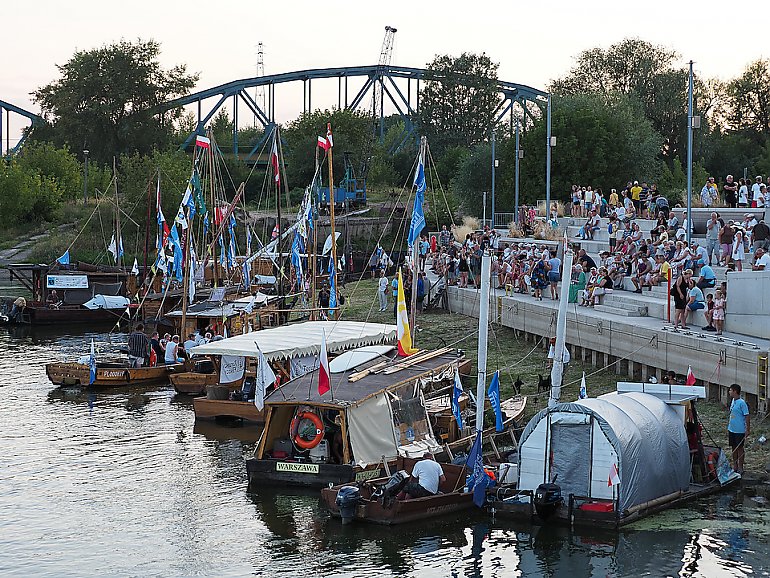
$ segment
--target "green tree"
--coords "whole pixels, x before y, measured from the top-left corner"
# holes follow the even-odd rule
[[[657,156],[662,138],[652,127],[636,100],[620,96],[608,101],[604,96],[592,94],[554,98],[552,110],[553,134],[557,136],[557,147],[553,149],[552,164],[552,198],[567,201],[571,184],[576,183],[601,187],[607,192],[610,188],[625,184],[630,179],[657,181],[661,169]],[[520,165],[521,203],[530,203],[545,197],[545,148],[540,144],[546,141],[546,118],[540,117],[522,136],[522,148],[527,152]],[[514,163],[508,163],[502,168],[501,189],[512,190]],[[504,141],[501,150],[506,158],[514,158],[511,141]]]
[[[82,166],[67,147],[58,148],[50,143],[31,142],[23,148],[18,158],[21,168],[31,174],[37,173],[44,177],[52,179],[57,185],[65,200],[79,199],[82,195],[83,179],[83,171]]]
[[[463,200],[467,210],[472,214],[478,212],[480,216],[483,212],[483,191],[491,192],[491,144],[487,143],[476,145],[467,155],[462,155],[454,176],[451,181],[451,190]],[[488,194],[488,204],[491,198]]]
[[[501,98],[497,89],[497,65],[485,54],[462,53],[458,58],[446,55],[436,57],[427,67],[427,72],[420,93],[420,104],[418,118],[421,134],[426,135],[435,154],[440,154],[446,149],[453,146],[472,146],[486,140],[494,122],[494,114]]]
[[[727,111],[726,115],[729,128],[736,130],[749,129],[762,136],[765,142],[770,134],[770,84],[768,80],[770,76],[770,59],[760,59],[748,65],[742,75],[727,83],[726,90],[727,94],[726,103]]]
[[[158,60],[161,45],[153,40],[130,42],[123,40],[114,44],[86,51],[77,51],[67,63],[58,67],[60,78],[34,92],[34,98],[51,126],[40,131],[40,136],[59,145],[68,144],[72,150],[88,149],[94,161],[108,164],[113,157],[121,154],[146,153],[157,147],[164,148],[168,143],[173,121],[180,118],[181,108],[173,109],[164,113],[158,113],[155,107],[173,98],[187,94],[197,81],[198,76],[187,74],[184,64],[166,70],[162,69]]]

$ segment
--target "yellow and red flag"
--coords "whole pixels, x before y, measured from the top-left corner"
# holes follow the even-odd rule
[[[403,356],[410,356],[418,351],[412,347],[412,342],[406,306],[402,275],[399,270],[398,277],[397,300],[397,320],[396,318],[398,341],[398,355]]]

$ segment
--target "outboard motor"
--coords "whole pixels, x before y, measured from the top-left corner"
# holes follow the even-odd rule
[[[410,476],[405,470],[401,470],[394,473],[387,482],[377,487],[377,488],[372,495],[372,499],[379,499],[384,508],[388,506],[392,501],[403,489],[406,485],[410,477]]]
[[[552,483],[544,483],[539,485],[535,492],[533,502],[535,509],[539,517],[544,521],[554,514],[556,510],[563,502],[562,491],[560,486],[556,483],[556,476]]]
[[[339,509],[343,525],[351,523],[355,514],[355,509],[361,499],[360,490],[357,486],[344,486],[338,490],[335,502]]]

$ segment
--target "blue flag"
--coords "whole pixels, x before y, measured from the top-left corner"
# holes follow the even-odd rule
[[[96,369],[97,369],[96,365],[95,348],[94,341],[92,338],[91,346],[91,350],[89,360],[89,366],[90,372],[89,381],[89,385],[92,385],[96,379]]]
[[[499,371],[496,371],[493,375],[491,382],[488,388],[487,394],[496,417],[496,431],[499,432],[503,431],[503,420],[500,402],[499,383]]]
[[[451,407],[453,415],[455,418],[459,428],[462,430],[463,424],[459,400],[463,392],[458,370],[455,368],[455,374],[453,392],[451,400]]]
[[[70,263],[70,259],[69,250],[70,249],[66,250],[64,254],[57,259],[56,262],[62,265],[69,265]]]
[[[468,477],[466,487],[468,491],[473,493],[473,501],[476,506],[481,507],[484,505],[486,489],[493,483],[490,477],[486,473],[483,466],[482,445],[482,432],[477,430],[477,436],[470,453],[466,462],[466,468],[471,469],[472,473]]]
[[[304,251],[304,248],[302,238],[299,233],[295,231],[294,237],[291,250],[291,262],[294,267],[297,281],[297,287],[299,291],[303,291],[303,285],[302,281],[303,277],[303,264],[301,255]]]
[[[423,209],[424,194],[426,189],[426,185],[424,171],[424,164],[421,157],[415,175],[414,184],[416,188],[412,218],[408,238],[408,243],[411,247],[422,231],[426,224]]]

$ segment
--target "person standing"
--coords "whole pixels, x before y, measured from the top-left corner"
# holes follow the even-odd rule
[[[758,175],[756,178],[756,182],[752,185],[751,189],[752,197],[751,208],[757,208],[758,206],[757,202],[758,202],[760,194],[760,188],[762,185],[762,176]]]
[[[439,240],[440,246],[444,248],[448,248],[450,244],[451,238],[451,234],[446,225],[443,225],[441,231],[439,235]]]
[[[143,324],[139,323],[134,330],[128,337],[129,359],[129,363],[130,367],[135,368],[142,367],[145,359],[149,353],[149,341],[143,330]]]
[[[732,400],[730,406],[730,414],[728,426],[728,431],[729,443],[732,450],[733,458],[733,467],[736,472],[740,474],[744,473],[745,442],[748,435],[750,435],[750,418],[748,406],[744,400],[740,397],[741,391],[741,386],[737,384],[732,384],[729,388],[729,394]]]
[[[378,280],[378,290],[379,308],[380,312],[386,311],[388,302],[387,297],[387,292],[390,284],[389,281],[385,275],[385,272],[381,270],[380,272],[380,276]]]
[[[733,208],[737,207],[738,197],[738,184],[734,180],[733,175],[727,175],[725,183],[723,185],[723,197],[729,208]]]

